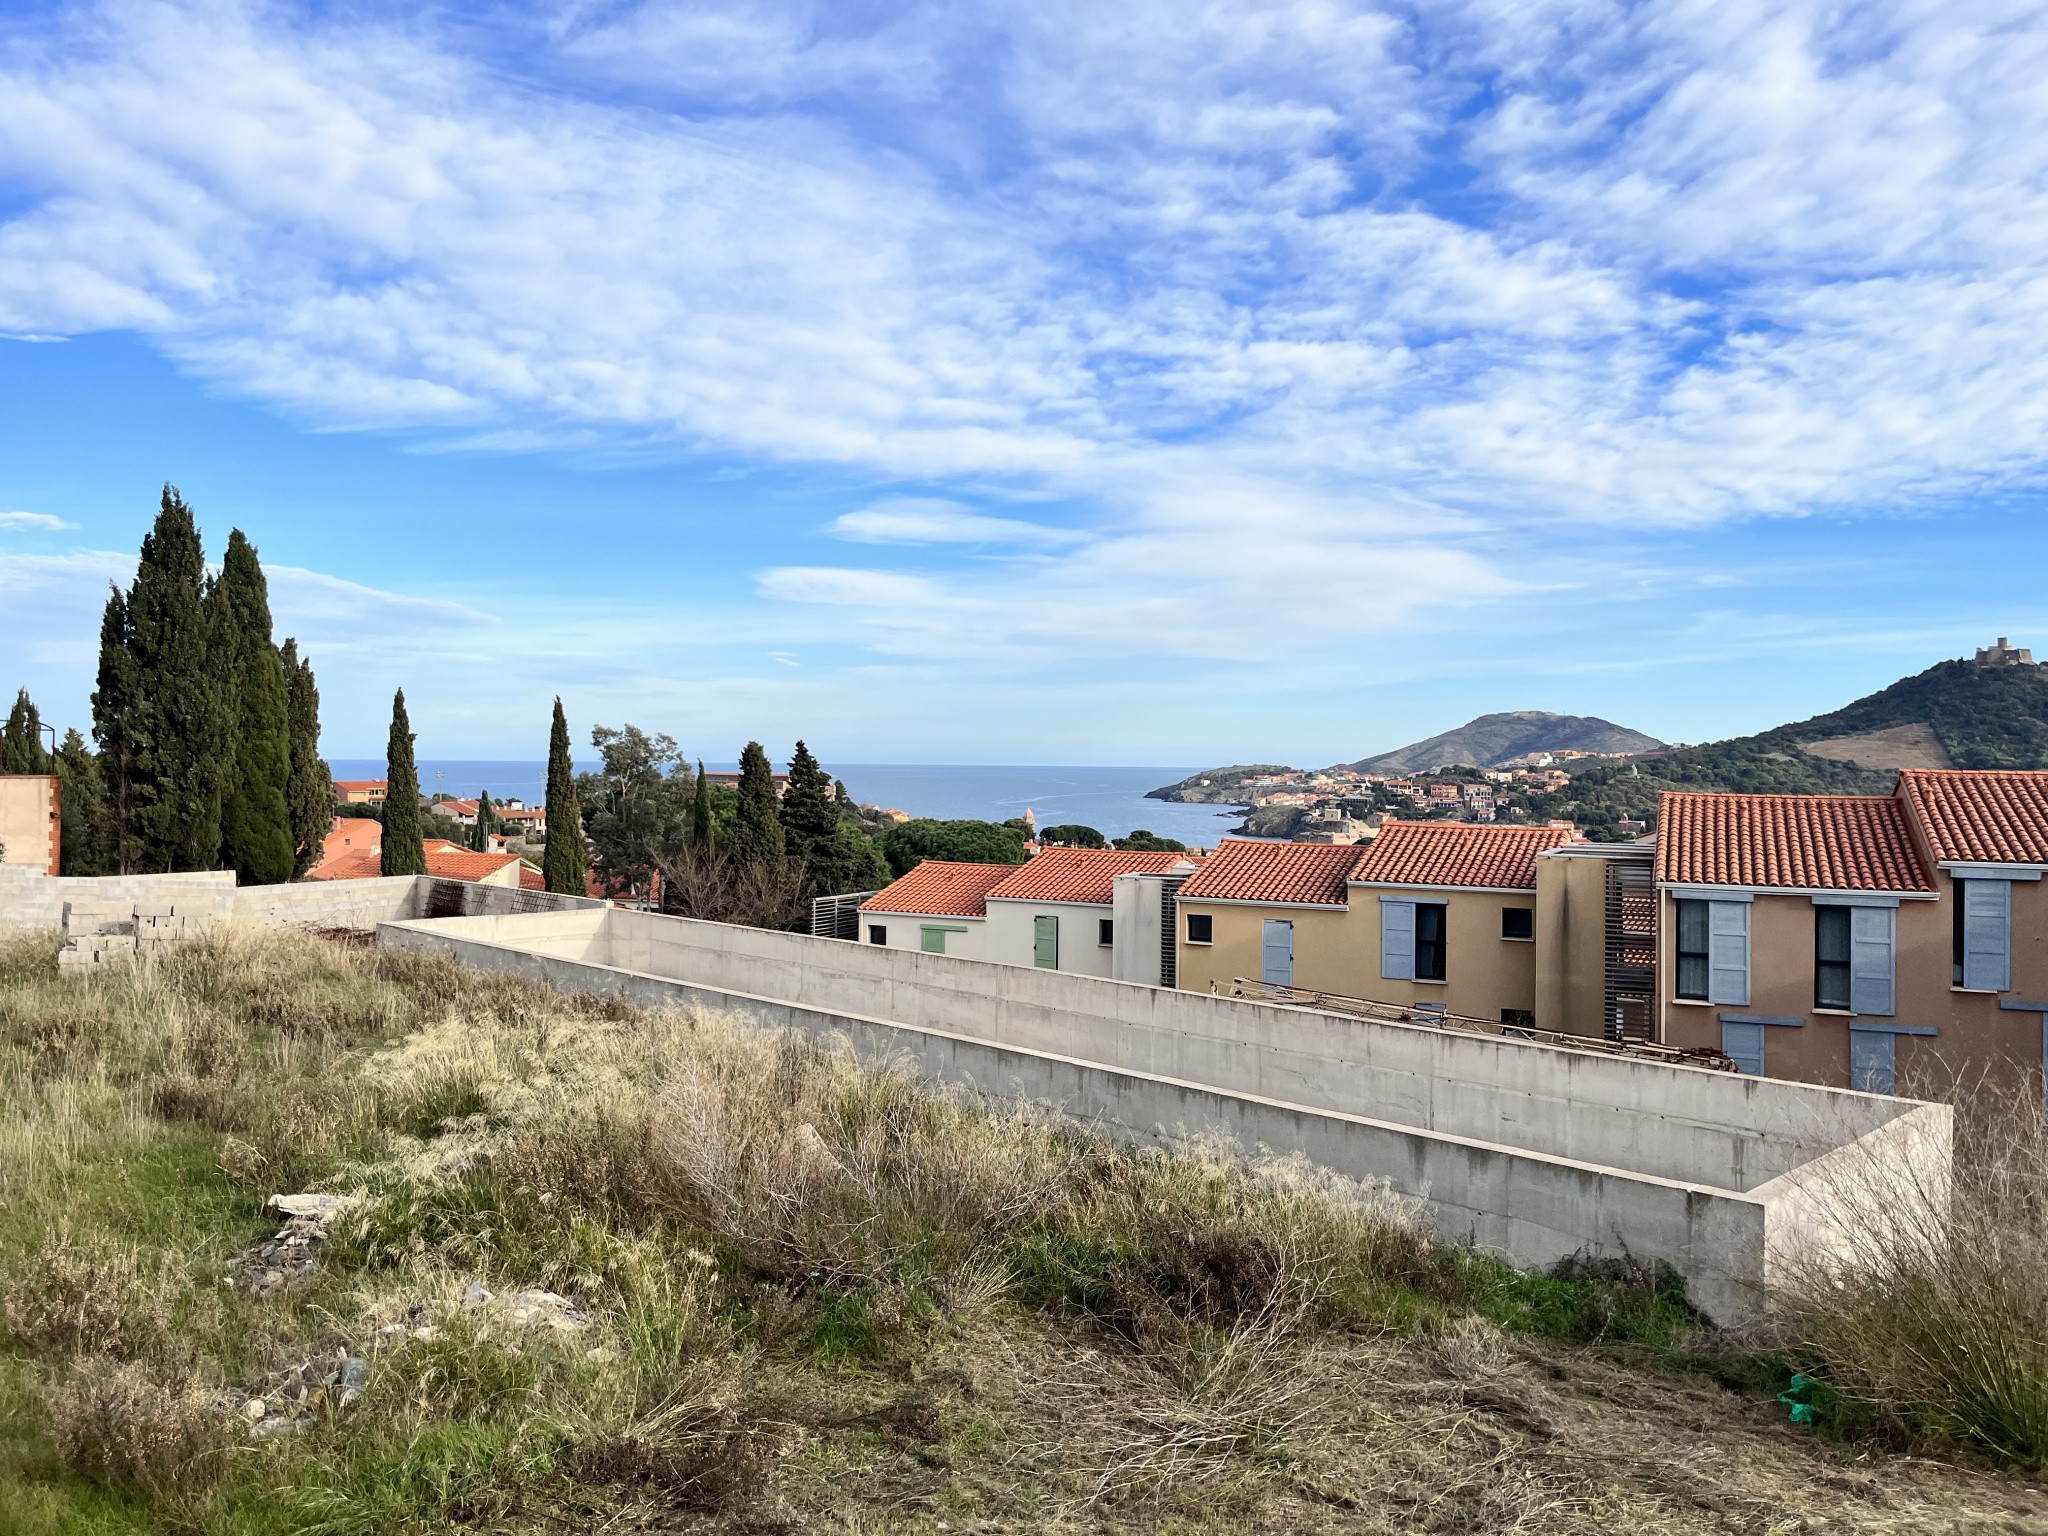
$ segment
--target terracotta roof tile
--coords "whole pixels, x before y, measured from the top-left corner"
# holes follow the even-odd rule
[[[2048,864],[2048,772],[2009,770],[1902,770],[1899,789],[1914,808],[1937,861]]]
[[[1017,865],[989,864],[926,860],[861,904],[861,910],[935,916],[984,917],[986,893],[1016,872]]]
[[[1351,881],[1379,885],[1534,890],[1536,881],[1537,853],[1578,840],[1570,828],[1503,826],[1440,821],[1389,821],[1370,845],[1359,852]]]
[[[449,879],[480,880],[520,861],[517,855],[485,853],[464,849],[440,839],[428,839],[424,841],[429,876]],[[381,876],[381,849],[375,845],[367,848],[349,848],[330,853],[308,871],[307,879],[342,880],[377,878]]]
[[[1180,889],[1180,898],[1334,906],[1347,905],[1346,877],[1360,854],[1355,846],[1266,842],[1226,838]]]
[[[1052,847],[1042,850],[987,893],[988,898],[1112,905],[1114,879],[1121,874],[1144,872],[1162,873],[1184,862],[1200,863],[1181,853]]]
[[[1930,891],[1934,886],[1914,847],[1901,800],[1888,796],[1754,795],[1665,792],[1660,802],[1655,875],[1660,882],[1761,888],[1884,891]]]

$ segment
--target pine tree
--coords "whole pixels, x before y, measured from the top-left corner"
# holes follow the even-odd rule
[[[714,842],[713,819],[710,791],[711,787],[702,759],[698,763],[692,802],[689,839],[691,846],[707,854],[712,851]]]
[[[555,698],[550,740],[546,803],[548,830],[542,865],[545,886],[550,892],[581,896],[586,894],[586,859],[579,797],[576,790],[568,729],[561,699]]]
[[[135,691],[129,702],[133,748],[129,787],[129,816],[140,868],[148,872],[218,868],[221,846],[220,809],[224,762],[231,735],[226,701],[212,657],[217,640],[202,547],[190,509],[167,484],[155,525],[143,542],[136,578],[125,603]]]
[[[384,807],[380,870],[384,876],[426,874],[427,870],[421,826],[420,793],[411,732],[402,689],[396,692],[387,750],[387,789]]]
[[[67,732],[56,755],[56,771],[62,776],[60,871],[64,876],[95,876],[113,873],[113,844],[106,786],[98,760],[76,728]]]
[[[779,814],[787,855],[814,870],[823,859],[839,819],[831,781],[803,741],[799,740],[791,757],[786,790],[779,804]]]
[[[115,587],[104,610],[95,692],[91,696],[94,736],[99,746],[98,763],[106,791],[108,810],[108,858],[114,872],[127,873],[139,867],[141,855],[137,810],[137,770],[139,715],[137,701],[140,690],[125,594]]]
[[[487,789],[480,792],[475,824],[471,830],[468,846],[475,851],[490,852],[490,840],[496,829],[497,819]]]
[[[772,766],[761,744],[749,741],[743,751],[740,764],[737,823],[731,852],[737,868],[758,865],[769,871],[779,871],[785,859],[785,840],[779,813]]]
[[[221,801],[222,859],[244,885],[284,883],[293,877],[297,851],[288,796],[292,764],[289,688],[283,662],[272,639],[266,582],[255,550],[240,529],[232,530],[220,575],[208,599],[214,612],[215,660],[230,716],[229,765]]]
[[[53,771],[49,753],[42,747],[40,714],[24,688],[19,690],[16,701],[0,733],[0,774],[47,774]]]
[[[286,640],[280,656],[287,684],[290,733],[290,775],[287,796],[294,853],[293,878],[301,877],[323,856],[325,839],[333,826],[334,809],[331,773],[319,750],[319,694],[310,662],[299,658],[295,639]]]

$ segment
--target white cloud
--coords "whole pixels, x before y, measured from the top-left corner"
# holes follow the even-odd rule
[[[883,544],[980,544],[1045,546],[1067,545],[1086,536],[1074,531],[1023,520],[976,514],[960,502],[939,498],[898,497],[885,499],[837,517],[829,529],[835,536],[855,542]]]
[[[74,529],[76,525],[52,515],[25,511],[0,511],[0,530],[21,531],[61,531]]]

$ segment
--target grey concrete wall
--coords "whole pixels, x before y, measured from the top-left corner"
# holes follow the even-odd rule
[[[67,906],[94,908],[174,903],[195,911],[208,910],[215,916],[224,915],[236,889],[233,872],[201,872],[100,877],[53,877],[17,867],[8,867],[0,881],[0,932],[63,927]]]
[[[824,1011],[870,1016],[1488,1142],[1730,1191],[1750,1190],[1892,1119],[1902,1101],[1445,1031],[1074,976],[616,910],[605,924],[606,948],[588,958],[734,993],[792,1001]]]
[[[607,965],[597,955],[622,948],[616,911],[595,920],[581,913],[554,920],[510,919],[399,923],[379,928],[379,942],[453,957],[476,968],[520,974],[558,989],[620,995],[647,1006],[690,1005],[745,1011],[765,1026],[847,1038],[865,1061],[906,1060],[925,1077],[1042,1103],[1142,1138],[1221,1133],[1245,1148],[1297,1153],[1355,1179],[1387,1182],[1426,1203],[1438,1230],[1533,1268],[1586,1252],[1667,1260],[1685,1277],[1694,1303],[1716,1320],[1733,1325],[1756,1316],[1765,1264],[1768,1206],[1754,1197],[1336,1111],[836,1008],[825,1008]],[[903,986],[872,991],[876,1007],[903,1000]],[[628,935],[622,947],[654,944],[653,934]],[[588,957],[537,952],[535,942]]]

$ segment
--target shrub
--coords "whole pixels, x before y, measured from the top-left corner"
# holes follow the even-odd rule
[[[63,1238],[47,1246],[34,1261],[31,1274],[8,1289],[3,1310],[8,1332],[29,1349],[44,1355],[74,1354],[117,1356],[127,1349],[129,1332],[127,1318],[136,1281],[134,1256],[104,1243],[77,1244]]]
[[[159,1374],[139,1364],[104,1365],[93,1363],[80,1366],[63,1385],[52,1404],[51,1426],[59,1457],[65,1465],[92,1479],[159,1498],[175,1493],[191,1494],[209,1486],[220,1476],[226,1451],[226,1424],[210,1409],[206,1395],[193,1380]]]

